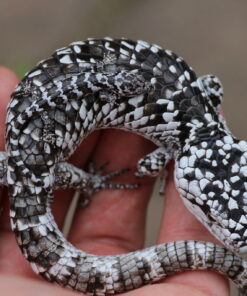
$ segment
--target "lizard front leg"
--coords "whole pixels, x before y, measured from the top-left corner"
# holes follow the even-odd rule
[[[164,148],[162,147],[155,150],[138,161],[138,165],[137,168],[138,172],[136,174],[137,177],[141,177],[145,175],[152,176],[156,176],[160,175],[161,177],[160,194],[162,195],[164,194],[165,182],[168,173],[167,172],[166,168],[165,168],[169,160],[172,158],[170,153]],[[161,173],[163,169],[163,174],[161,174]]]
[[[171,159],[171,155],[169,154],[165,148],[162,147],[155,150],[138,161],[138,168],[137,166],[138,172],[135,174],[140,177],[144,175],[155,176],[159,175],[162,170],[166,166],[167,162]]]

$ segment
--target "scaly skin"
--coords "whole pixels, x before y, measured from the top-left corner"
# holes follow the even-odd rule
[[[246,263],[236,254],[246,250],[246,221],[245,191],[247,170],[246,165],[247,144],[232,137],[224,121],[218,112],[222,94],[220,83],[214,76],[206,76],[198,79],[184,61],[173,53],[142,41],[117,40],[105,39],[73,43],[69,47],[59,50],[50,58],[39,63],[35,69],[26,75],[14,92],[8,109],[7,122],[7,155],[2,153],[2,183],[9,187],[11,223],[19,245],[24,255],[30,262],[34,270],[49,280],[74,289],[94,295],[116,294],[136,288],[180,271],[192,269],[212,269],[231,277],[246,295]],[[140,160],[138,164],[138,174],[157,175],[171,157],[176,161],[175,175],[176,183],[186,206],[212,233],[228,247],[230,251],[210,243],[187,241],[174,242],[123,255],[106,257],[90,255],[76,249],[65,240],[55,223],[49,207],[53,189],[60,187],[79,187],[91,193],[107,186],[104,177],[88,174],[64,162],[85,137],[94,130],[106,127],[113,127],[132,131],[149,139],[159,146],[157,150]],[[131,184],[122,187],[130,188]]]

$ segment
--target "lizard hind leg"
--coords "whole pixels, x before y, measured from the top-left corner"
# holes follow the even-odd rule
[[[98,191],[104,189],[134,189],[139,187],[139,184],[129,184],[111,183],[107,182],[116,176],[117,176],[127,172],[130,169],[123,169],[110,172],[111,173],[104,174],[104,170],[107,165],[107,162],[97,168],[91,163],[90,163],[88,172],[76,167],[69,163],[65,162],[61,162],[56,165],[55,172],[55,189],[62,188],[74,188],[80,191],[82,196],[79,202],[79,206],[86,206],[90,201],[93,194]]]

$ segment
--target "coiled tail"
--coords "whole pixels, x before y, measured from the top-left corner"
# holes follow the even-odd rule
[[[86,253],[77,249],[65,240],[61,232],[59,231],[51,213],[49,206],[44,208],[42,204],[42,195],[34,197],[28,197],[25,199],[26,206],[22,208],[24,201],[22,198],[11,199],[11,217],[12,227],[15,232],[18,243],[23,253],[30,263],[33,269],[49,281],[57,283],[62,286],[68,287],[75,290],[92,295],[103,295],[116,294],[131,290],[160,280],[170,275],[187,270],[214,270],[232,279],[241,290],[243,295],[247,295],[247,277],[246,268],[247,264],[241,257],[222,247],[209,242],[185,241],[180,241],[163,244],[131,253],[111,256],[98,256]],[[39,202],[33,207],[34,202]],[[41,212],[45,209],[45,213]]]

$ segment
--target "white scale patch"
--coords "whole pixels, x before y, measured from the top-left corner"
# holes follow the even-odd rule
[[[166,112],[162,114],[163,119],[167,122],[169,122],[173,120],[174,113],[170,113]]]
[[[128,104],[132,105],[132,106],[136,107],[143,101],[144,95],[140,95],[135,97],[134,97],[128,100]]]
[[[67,47],[59,49],[55,52],[59,55],[66,54],[71,54],[72,52],[70,48],[69,47],[65,48]]]
[[[110,112],[110,104],[105,104],[102,108],[103,114],[106,115]]]
[[[81,47],[77,45],[74,45],[73,47],[74,51],[78,54],[79,53],[81,53]]]
[[[36,70],[38,71],[35,71],[29,74],[28,77],[31,78],[36,76],[40,74],[41,74],[41,70]]]
[[[177,72],[176,67],[173,65],[172,64],[169,68],[170,72],[174,74]]]
[[[33,79],[33,83],[37,86],[42,86],[42,82],[41,81],[37,79]]]
[[[191,78],[190,76],[190,73],[187,71],[185,71],[184,74],[185,77],[189,82]]]
[[[72,61],[70,55],[66,55],[64,56],[60,59],[60,60],[61,63],[66,64],[70,64],[74,62]]]
[[[157,53],[162,49],[160,47],[156,45],[152,45],[150,49],[153,53]]]
[[[138,40],[137,43],[136,48],[135,48],[137,52],[140,52],[141,50],[149,48],[150,46],[147,42],[140,40]]]
[[[134,49],[134,46],[125,41],[121,41],[121,44],[127,47],[132,50]]]
[[[129,52],[123,48],[120,48],[120,53],[126,56],[129,56]]]

